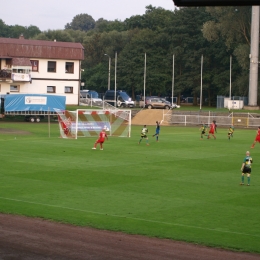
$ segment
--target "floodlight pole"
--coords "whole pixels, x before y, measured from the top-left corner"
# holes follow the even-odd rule
[[[232,81],[232,55],[230,55],[230,94],[229,97],[231,101],[231,95]]]
[[[144,103],[143,107],[145,107],[145,98],[146,92],[145,94],[146,86],[146,54],[145,52],[144,66],[144,94],[143,99],[144,97]]]
[[[108,76],[108,90],[110,90],[110,79],[111,65],[111,58],[108,54],[104,54],[106,57],[107,55],[109,59],[109,63]]]
[[[116,96],[117,87],[116,80],[117,65],[117,52],[115,52],[115,91],[114,95],[115,103],[115,107],[117,107]]]
[[[173,105],[174,91],[174,54],[173,57],[173,65],[172,78],[172,107]]]
[[[200,111],[202,108],[202,85],[203,81],[202,83],[203,68],[203,54],[201,57],[201,82],[200,97]]]

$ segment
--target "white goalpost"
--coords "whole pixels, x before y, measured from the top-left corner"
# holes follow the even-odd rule
[[[60,136],[63,138],[72,138],[76,139],[79,137],[89,137],[98,136],[102,129],[106,129],[108,136],[131,137],[131,110],[98,110],[82,109],[78,109],[74,111],[62,110],[56,110],[58,117],[60,132]]]

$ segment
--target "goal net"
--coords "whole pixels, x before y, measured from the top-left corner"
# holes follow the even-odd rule
[[[56,110],[58,116],[60,135],[63,138],[68,138],[89,137],[98,136],[102,129],[106,129],[108,135],[111,136],[126,137],[130,137],[131,131],[131,110],[95,110],[83,109],[79,109],[74,111],[63,110]]]

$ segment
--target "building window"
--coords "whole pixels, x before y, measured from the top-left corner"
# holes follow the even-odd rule
[[[66,62],[65,67],[65,72],[68,73],[74,73],[74,63],[72,62]]]
[[[73,93],[73,87],[65,86],[65,93]]]
[[[39,61],[37,60],[31,60],[32,70],[34,72],[38,72],[39,70]]]
[[[54,86],[47,86],[47,93],[56,93],[56,87]]]
[[[50,72],[56,72],[56,62],[54,61],[48,61],[48,66],[47,71]]]
[[[19,92],[20,88],[20,86],[16,85],[10,85],[10,92]]]

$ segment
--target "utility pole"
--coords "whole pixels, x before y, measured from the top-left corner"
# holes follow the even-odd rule
[[[259,6],[252,6],[252,11],[251,32],[251,49],[249,57],[250,59],[250,65],[249,86],[249,106],[258,108],[257,107],[258,86],[258,67],[259,61],[258,63],[259,47]]]

